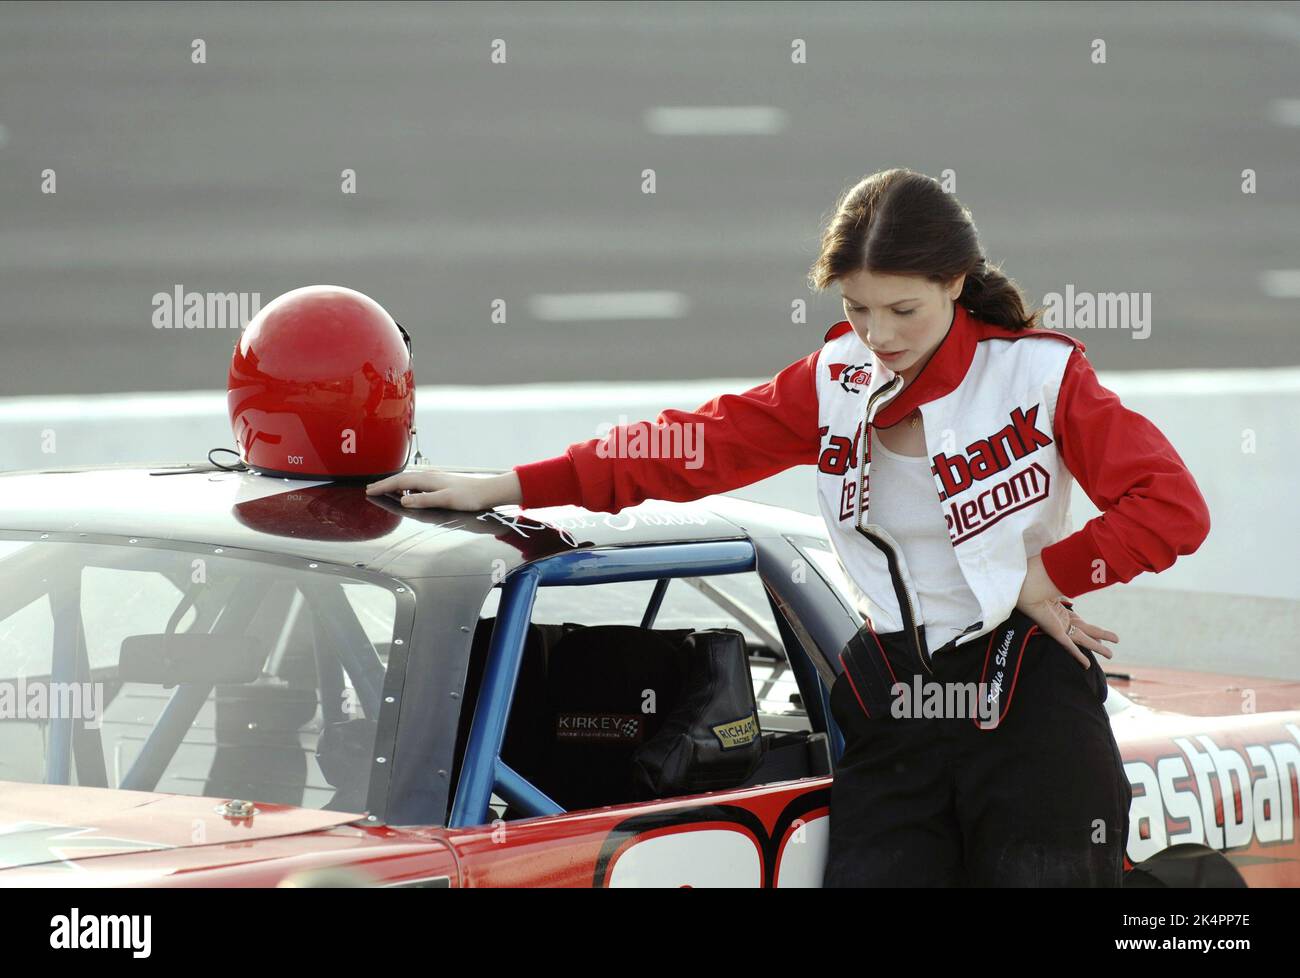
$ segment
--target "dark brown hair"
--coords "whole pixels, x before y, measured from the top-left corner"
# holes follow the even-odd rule
[[[1037,326],[1039,310],[1026,311],[1024,296],[1015,282],[985,260],[970,212],[934,178],[905,168],[892,168],[865,177],[842,195],[822,235],[820,255],[809,271],[809,287],[820,292],[840,278],[864,270],[879,273],[919,276],[944,285],[965,272],[966,279],[957,301],[981,321],[1016,330]]]

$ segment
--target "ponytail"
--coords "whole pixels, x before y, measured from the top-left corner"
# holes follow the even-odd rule
[[[985,259],[981,256],[978,266],[966,275],[963,287],[957,301],[969,311],[975,319],[1016,331],[1037,327],[1039,320],[1039,310],[1026,311],[1023,293],[1015,282],[1002,273],[1000,269],[988,265]]]

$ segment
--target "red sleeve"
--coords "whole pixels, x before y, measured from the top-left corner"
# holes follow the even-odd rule
[[[1101,386],[1089,361],[1077,348],[1070,356],[1059,393],[1054,422],[1055,438],[1067,468],[1100,512],[1077,531],[1043,549],[1041,555],[1046,573],[1067,599],[1119,582],[1127,582],[1143,571],[1158,572],[1172,566],[1177,556],[1193,553],[1210,532],[1209,510],[1198,486],[1175,449],[1150,420],[1123,406],[1117,394]]]
[[[797,465],[817,463],[820,445],[815,371],[820,350],[793,363],[766,382],[739,394],[722,394],[691,412],[672,409],[662,411],[654,422],[643,421],[613,427],[605,437],[571,444],[563,455],[514,467],[521,486],[523,509],[572,504],[594,511],[614,513],[648,499],[688,501],[746,486]],[[654,452],[661,457],[633,457]],[[665,441],[665,431],[678,440]]]

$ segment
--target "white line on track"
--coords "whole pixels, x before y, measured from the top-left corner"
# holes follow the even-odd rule
[[[619,292],[540,294],[531,296],[528,302],[531,315],[538,320],[551,322],[656,319],[681,319],[690,307],[687,297],[681,293],[670,291],[644,291],[640,292]]]
[[[768,135],[786,129],[787,117],[783,110],[770,106],[689,106],[679,107],[659,106],[646,110],[645,125],[648,131],[657,135]]]
[[[584,382],[493,385],[418,385],[416,400],[419,409],[536,411],[540,412],[592,407],[612,407],[635,400],[703,403],[719,393],[743,391],[770,378],[729,378],[678,381]],[[153,421],[226,416],[225,393],[210,391],[82,395],[46,395],[0,398],[0,432],[8,425],[80,419]],[[1230,368],[1099,372],[1101,383],[1122,395],[1162,395],[1215,394],[1265,396],[1300,394],[1300,367]]]
[[[1279,98],[1272,100],[1269,104],[1269,114],[1271,119],[1276,125],[1293,128],[1300,127],[1300,99],[1294,98]]]
[[[1266,271],[1260,274],[1260,286],[1264,293],[1273,298],[1300,298],[1300,269],[1284,269]]]

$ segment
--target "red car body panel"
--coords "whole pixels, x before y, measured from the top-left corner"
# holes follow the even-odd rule
[[[252,842],[277,836],[295,835],[353,821],[357,815],[271,804],[258,804],[255,817],[244,819],[226,819],[215,810],[221,799],[86,787],[0,782],[0,814],[10,829],[21,824],[56,826],[68,830],[62,834],[63,847],[83,858],[130,851],[167,850],[202,843]],[[50,835],[51,847],[59,850],[60,836]],[[28,860],[15,865],[32,865],[36,849],[31,850]],[[4,863],[13,866],[12,857]]]
[[[0,814],[6,834],[21,824],[57,826],[64,833],[45,841],[51,850],[47,858],[0,859],[0,885],[61,886],[274,886],[307,871],[343,867],[353,871],[357,882],[460,886],[817,885],[823,863],[831,778],[817,778],[458,829],[366,826],[361,815],[266,805],[251,819],[231,821],[215,811],[223,800],[88,788],[7,784],[0,788]],[[1300,684],[1161,669],[1131,669],[1132,680],[1112,678],[1112,687],[1137,705],[1111,716],[1134,791],[1128,859],[1184,841],[1199,841],[1223,852],[1250,886],[1300,886],[1300,711],[1285,709],[1296,702]],[[1241,713],[1244,690],[1254,690],[1257,713]]]
[[[1297,709],[1300,705],[1300,682],[1254,677],[1238,676],[1162,668],[1141,667],[1127,668],[1121,659],[1103,662],[1104,670],[1111,675],[1111,684],[1133,702],[1154,710],[1174,712],[1201,717],[1242,714],[1245,705],[1243,690],[1253,693],[1252,713],[1264,713]],[[1132,681],[1115,679],[1116,673],[1133,675]]]

